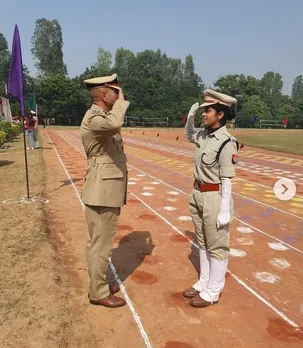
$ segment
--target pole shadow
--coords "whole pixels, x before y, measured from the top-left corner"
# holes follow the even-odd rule
[[[9,165],[15,163],[15,161],[1,160],[0,163],[0,167],[5,167],[3,166]]]

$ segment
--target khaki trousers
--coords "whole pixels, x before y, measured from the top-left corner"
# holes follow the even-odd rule
[[[193,222],[198,241],[199,247],[209,251],[211,258],[221,261],[224,261],[228,259],[230,248],[230,224],[222,226],[218,229],[216,223],[218,214],[219,214],[221,196],[219,192],[201,192],[194,189],[189,198],[189,208]],[[232,198],[231,200],[231,206],[230,210],[231,220],[232,221],[234,213],[234,206]]]
[[[97,300],[107,297],[110,293],[107,275],[109,260],[112,254],[113,241],[116,233],[119,221],[120,213],[121,208],[109,207],[93,206],[85,205],[85,212],[88,229],[87,252],[89,287],[90,299]]]

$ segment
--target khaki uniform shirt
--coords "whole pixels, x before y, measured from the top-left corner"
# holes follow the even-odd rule
[[[232,178],[235,176],[235,165],[237,162],[237,151],[236,140],[227,130],[225,125],[214,132],[210,134],[204,129],[191,135],[189,134],[191,141],[195,143],[196,147],[194,157],[194,178],[201,183],[213,183],[217,184],[221,183],[221,177]],[[218,161],[215,159],[220,147],[228,138],[232,140],[225,145],[221,153]]]
[[[117,100],[114,105],[111,111],[107,113],[98,106],[93,104],[91,108],[86,113],[82,121],[80,130],[82,141],[88,160],[88,164],[86,176],[82,194],[82,202],[87,205],[113,207],[121,207],[126,203],[127,181],[127,168],[126,163],[127,159],[124,150],[120,129],[123,124],[125,115],[129,105],[129,102],[122,100]]]

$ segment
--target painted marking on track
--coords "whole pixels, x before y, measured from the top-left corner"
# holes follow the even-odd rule
[[[167,211],[175,211],[177,208],[170,206],[164,206],[163,209]]]
[[[303,254],[303,251],[297,248],[296,248],[289,244],[255,227],[235,217],[234,219],[240,222],[246,226],[252,228],[256,231],[266,236],[279,242],[278,244],[281,244],[287,246],[287,250],[289,248],[294,250],[302,254]],[[131,167],[139,172],[143,173],[153,179],[158,181],[171,188],[187,196],[189,196],[189,194],[165,182],[160,179],[145,172],[131,165],[129,166]],[[86,155],[74,145],[60,135],[59,136],[73,147],[80,153],[84,156]],[[268,206],[276,210],[283,212],[282,210],[270,206]],[[302,220],[302,218],[292,214],[286,213],[288,214],[297,217]],[[266,204],[260,202],[260,204],[267,206]],[[247,199],[251,200],[250,198],[246,197]],[[176,173],[178,172],[175,172],[171,170],[172,172]],[[183,175],[185,174],[177,173]],[[80,146],[82,145],[79,142]]]
[[[168,198],[168,201],[171,202],[177,202],[177,199],[175,198]]]
[[[242,250],[236,249],[231,248],[230,251],[230,255],[234,257],[244,257],[246,254],[246,252]]]
[[[169,195],[179,195],[179,192],[173,191],[168,192]]]
[[[270,264],[275,267],[285,269],[290,267],[291,266],[288,261],[284,259],[275,258],[270,260]]]
[[[192,221],[192,220],[191,216],[180,216],[179,215],[178,220],[183,221]]]
[[[274,250],[283,251],[288,250],[288,248],[284,245],[281,243],[268,243],[269,247]]]
[[[237,226],[237,231],[244,234],[249,234],[255,232],[249,227],[243,226],[239,226],[238,228]]]
[[[254,243],[251,239],[247,238],[235,238],[235,239],[239,244],[247,246],[255,244]]]
[[[235,195],[237,195],[241,197],[244,197],[252,201],[261,205],[268,206],[272,208],[277,209],[276,210],[288,215],[293,216],[302,220],[302,216],[295,215],[290,212],[280,209],[264,202],[261,202],[250,197],[242,195],[242,194],[235,192],[232,193]],[[158,161],[160,162],[156,162],[157,165],[180,175],[187,176],[192,178],[192,176],[187,174],[191,174],[191,170],[189,173],[179,172],[172,169],[171,168],[173,167],[168,167],[164,165],[162,161]],[[150,162],[146,160],[147,156],[146,153],[142,158],[140,156],[139,158],[143,161],[150,163]],[[275,200],[271,200],[265,199],[266,202],[275,204],[278,202]],[[239,178],[238,179],[238,180],[245,181],[247,180]],[[256,184],[254,185],[262,186],[267,187],[267,186]],[[136,155],[132,154],[132,156],[137,157]],[[274,191],[270,190],[269,192],[271,193]],[[178,163],[176,160],[176,164]]]
[[[238,277],[228,270],[227,272],[244,287],[261,301],[269,307],[277,314],[286,321],[293,327],[298,329],[299,327],[297,324],[287,317],[284,313],[280,311],[275,307],[268,301],[260,295],[254,290],[248,286],[245,282],[238,278]],[[167,223],[174,230],[185,238],[189,240],[191,244],[195,246],[197,248],[199,248],[198,245],[193,242],[176,227],[172,224],[160,214],[142,200],[136,195],[130,191],[129,192],[143,204],[148,208],[161,219]],[[173,186],[166,183],[161,180],[157,180],[167,185],[168,186],[172,187]],[[81,153],[81,151],[72,144],[70,143],[71,147],[72,146]],[[153,179],[158,179],[150,175],[149,176],[155,178]],[[247,226],[249,224],[243,223]],[[137,171],[141,172],[143,171],[139,170]],[[178,191],[182,192],[182,191],[178,189]],[[136,168],[132,166],[135,170]],[[262,232],[265,234],[267,233]]]
[[[231,271],[227,270],[227,271],[238,283],[244,287],[251,293],[270,308],[290,325],[295,328],[298,329],[299,327],[296,323],[287,317],[284,313],[280,311],[268,301],[254,290],[255,289],[250,288],[245,282],[240,279],[234,274]],[[156,211],[150,206],[136,195],[130,191],[129,191],[131,194],[149,209],[156,215],[170,226],[172,229],[185,238],[194,246],[199,250],[199,246],[191,240],[184,234],[175,226],[164,217]]]
[[[141,195],[146,196],[153,196],[153,193],[149,192],[142,192]]]
[[[277,282],[277,281],[281,279],[276,275],[270,274],[272,273],[264,272],[256,272],[255,275],[256,279],[263,283],[264,282],[273,284]]]

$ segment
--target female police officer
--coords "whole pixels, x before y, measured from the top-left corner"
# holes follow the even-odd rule
[[[231,195],[231,180],[235,175],[235,165],[237,161],[237,155],[238,145],[237,140],[226,130],[226,122],[236,117],[232,109],[232,105],[237,103],[237,100],[229,96],[206,88],[204,93],[205,99],[203,105],[194,104],[190,110],[185,128],[185,135],[188,140],[196,144],[194,159],[194,189],[190,196],[189,202],[190,210],[199,246],[200,268],[200,275],[198,281],[190,288],[183,292],[184,297],[191,298],[190,304],[195,307],[207,307],[213,303],[217,303],[224,286],[228,260],[230,233],[229,226],[233,216],[233,201]],[[204,129],[197,131],[194,126],[194,118],[200,106],[204,108],[203,117]]]

